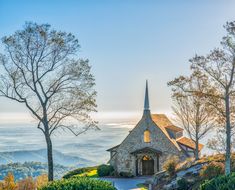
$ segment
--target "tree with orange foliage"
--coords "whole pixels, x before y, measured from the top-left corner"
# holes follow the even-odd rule
[[[0,190],[16,190],[17,188],[17,186],[14,180],[14,177],[12,173],[8,173],[8,174],[4,179],[4,180],[0,185]]]
[[[43,187],[44,186],[48,183],[48,176],[46,174],[42,174],[44,175],[41,175],[36,178],[36,182],[34,183],[36,183],[36,187],[39,188]]]

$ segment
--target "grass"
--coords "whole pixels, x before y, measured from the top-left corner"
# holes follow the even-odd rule
[[[141,189],[142,190],[148,190],[148,187],[144,184],[140,183],[142,184],[137,184],[137,187]]]
[[[75,176],[82,177],[87,177],[94,178],[99,177],[97,173],[97,169],[95,169],[88,171],[77,175]]]
[[[95,175],[97,172],[97,170],[98,166],[94,166],[92,167],[88,167],[80,168],[70,171],[62,177],[65,179],[68,179],[74,176],[83,176],[87,175],[96,177],[95,176]]]

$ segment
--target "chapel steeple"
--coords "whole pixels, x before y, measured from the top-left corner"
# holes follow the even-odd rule
[[[149,102],[148,87],[148,81],[146,80],[145,96],[144,103],[144,114],[150,113]]]

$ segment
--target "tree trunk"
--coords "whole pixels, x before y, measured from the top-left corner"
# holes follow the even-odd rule
[[[52,142],[50,137],[49,132],[47,133],[46,131],[45,135],[47,146],[47,150],[48,166],[48,181],[53,181],[54,174],[53,173],[53,159],[52,146]]]
[[[195,160],[199,160],[199,144],[198,137],[195,142],[195,148],[196,146],[195,153]]]
[[[230,167],[231,169],[231,160],[230,155],[231,157],[231,133],[230,116],[230,108],[229,95],[227,94],[225,99],[226,113],[226,150],[225,167],[225,175],[229,175],[231,170]]]

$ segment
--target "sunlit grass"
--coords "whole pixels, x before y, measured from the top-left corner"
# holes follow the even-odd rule
[[[138,185],[136,186],[142,190],[148,190],[147,186],[143,184],[136,184]]]
[[[95,169],[93,170],[79,174],[76,176],[83,177],[92,177],[90,178],[94,177],[98,177],[97,170],[98,169]]]

